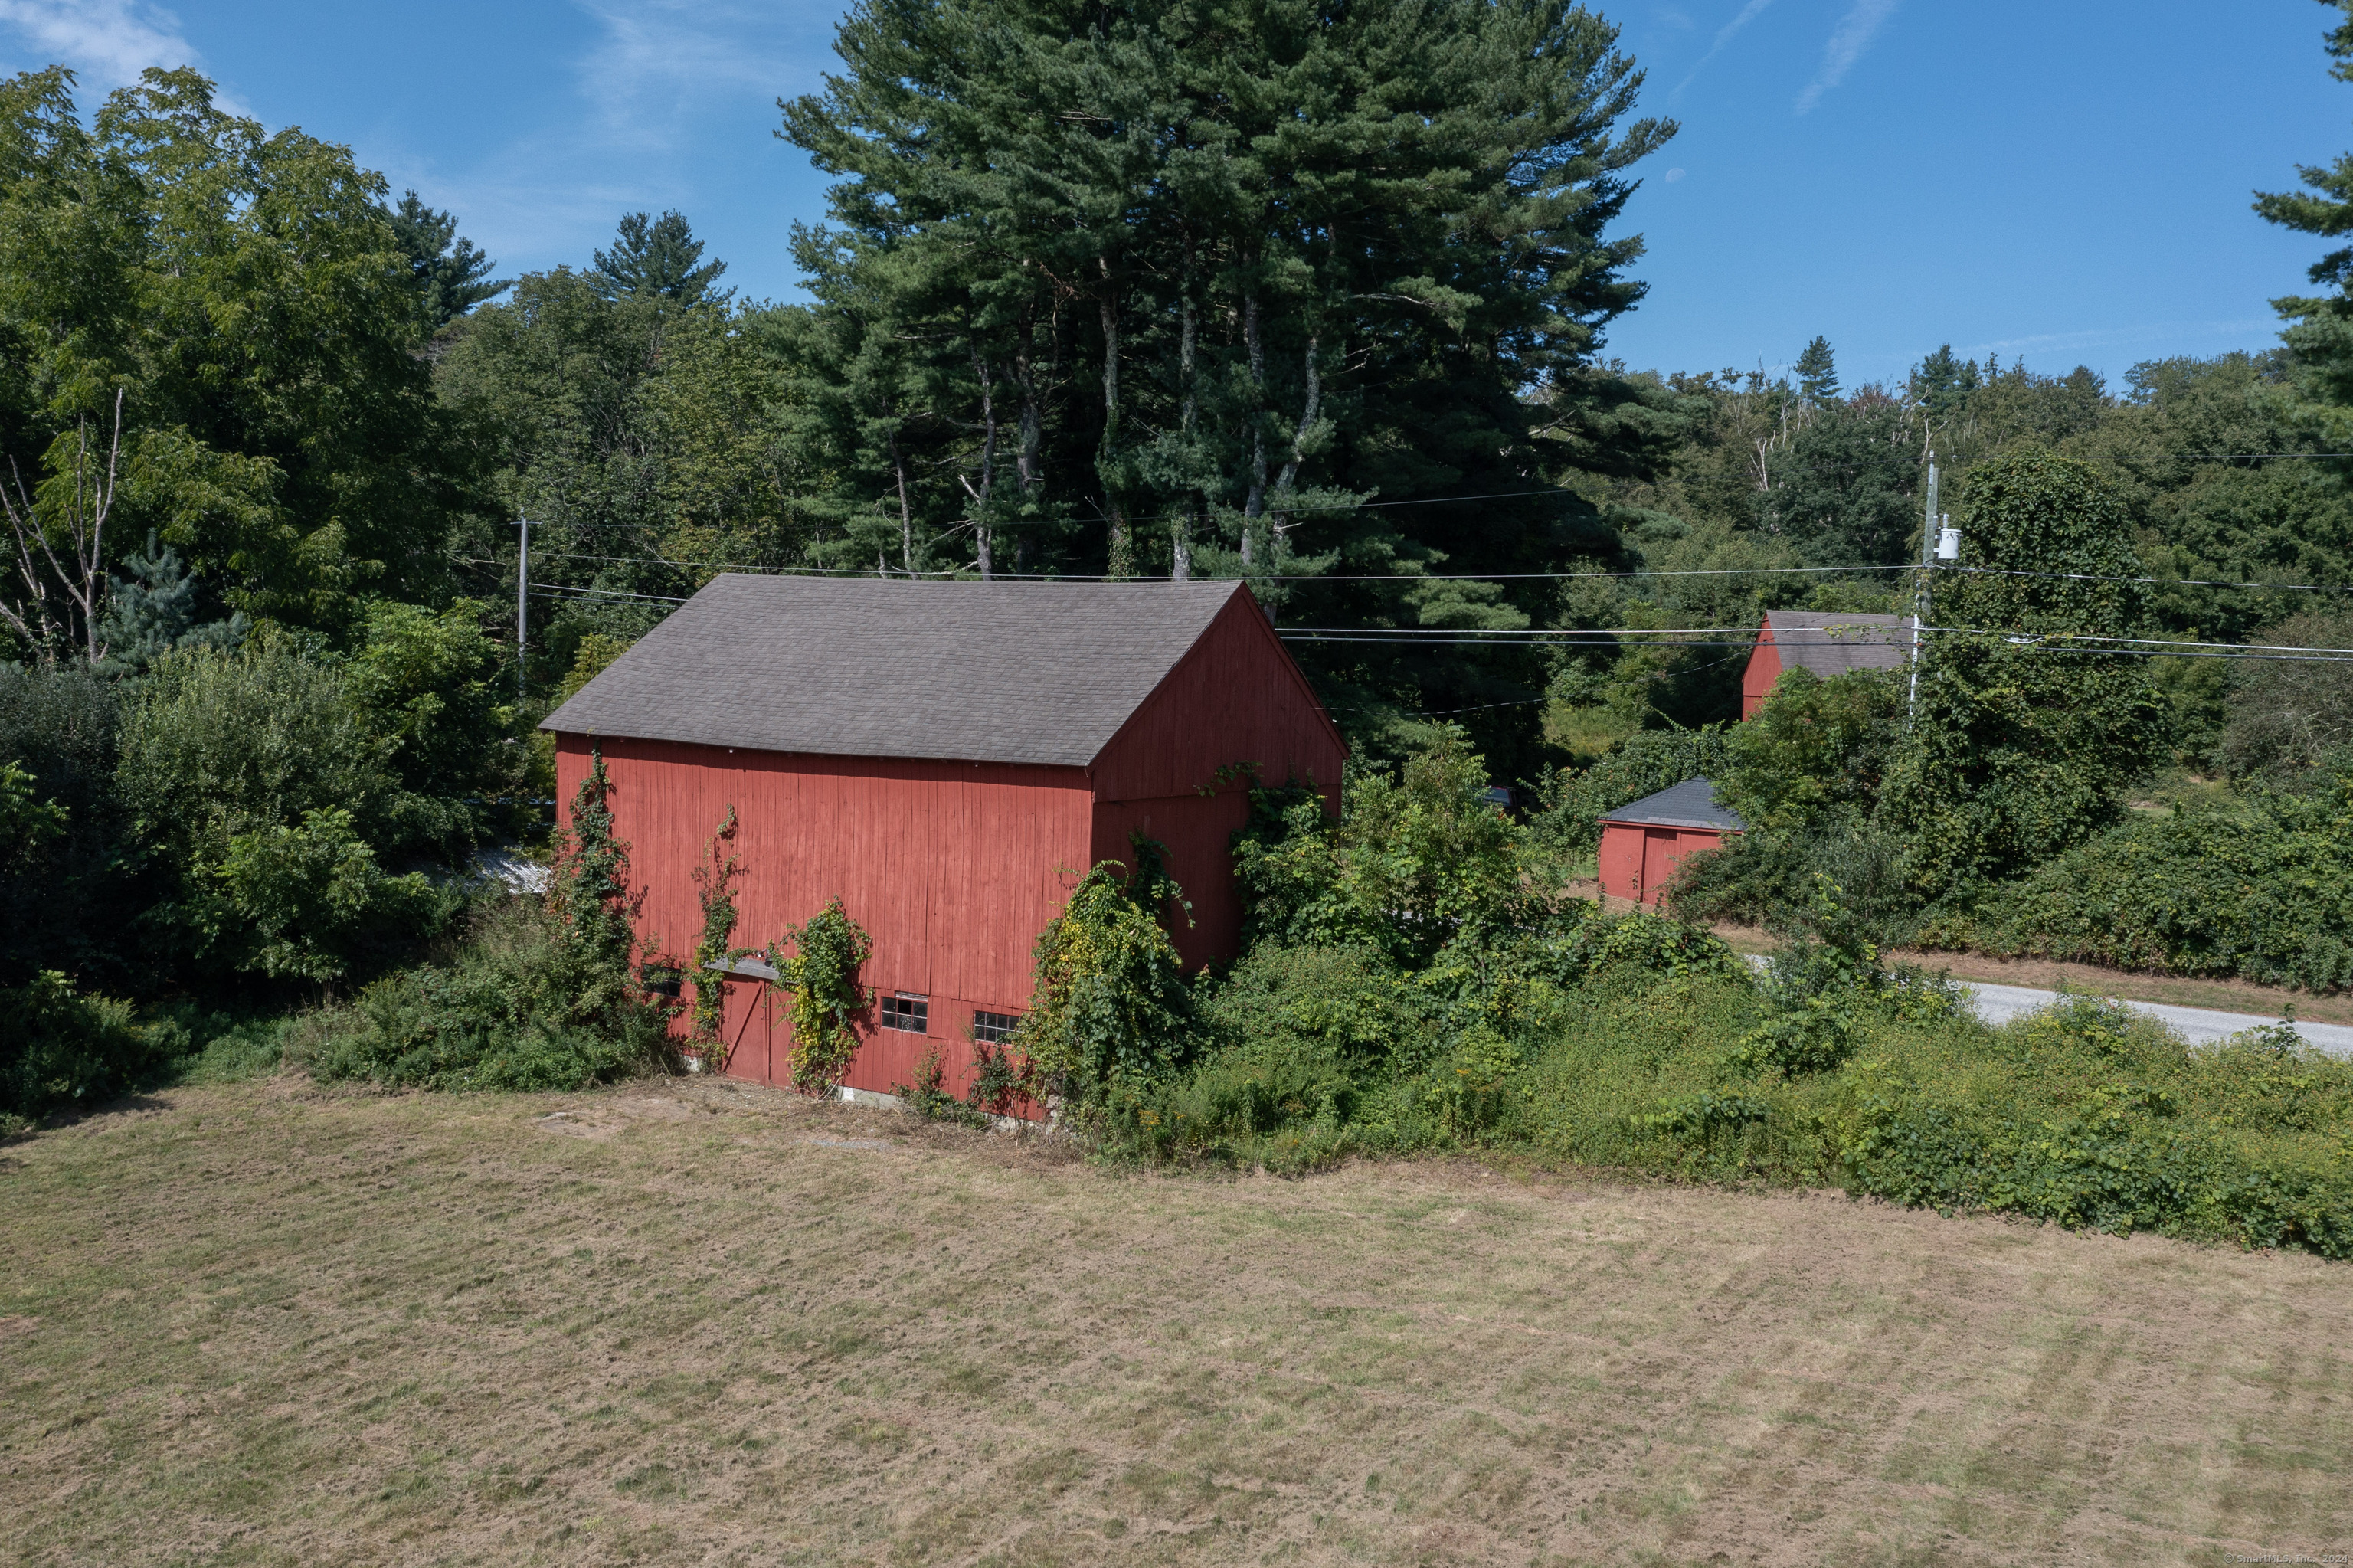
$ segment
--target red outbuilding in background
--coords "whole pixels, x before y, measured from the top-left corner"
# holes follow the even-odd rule
[[[1862,669],[1901,669],[1909,658],[1914,633],[1908,622],[1891,614],[1807,612],[1775,610],[1766,614],[1744,674],[1742,720],[1754,718],[1785,672],[1803,667],[1823,680]]]
[[[937,1054],[951,1093],[969,1087],[971,1038],[995,1038],[1028,1007],[1034,938],[1060,911],[1077,875],[1102,860],[1132,861],[1132,833],[1158,842],[1193,910],[1172,934],[1188,968],[1236,953],[1240,913],[1229,845],[1248,814],[1246,763],[1269,783],[1311,782],[1336,811],[1345,746],[1248,588],[1233,581],[1156,584],[941,583],[727,575],[717,578],[543,721],[555,736],[560,801],[565,810],[597,750],[612,780],[617,836],[628,843],[642,939],[666,955],[691,955],[702,925],[692,874],[731,805],[738,815],[738,946],[771,943],[839,897],[874,944],[861,980],[887,1003],[865,1016],[848,1086],[880,1093],[914,1081],[925,1055]],[[733,1075],[785,1082],[790,1034],[782,999],[748,976],[729,981],[724,1026]]]
[[[1689,853],[1719,847],[1726,836],[1741,834],[1746,825],[1736,814],[1716,804],[1711,781],[1696,778],[1602,815],[1599,821],[1599,878],[1604,895],[1653,906],[1678,864]]]

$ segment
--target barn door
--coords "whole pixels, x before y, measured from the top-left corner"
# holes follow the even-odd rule
[[[1644,834],[1641,898],[1645,905],[1654,905],[1680,858],[1678,835],[1673,830],[1646,829]]]

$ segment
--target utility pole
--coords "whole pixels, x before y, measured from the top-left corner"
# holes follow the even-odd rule
[[[519,703],[524,699],[526,652],[528,569],[528,516],[518,515],[519,537],[516,611],[517,684]]]
[[[1910,655],[1909,694],[1907,704],[1907,729],[1916,714],[1918,673],[1926,616],[1928,606],[1929,579],[1939,520],[1939,486],[1937,467],[1931,450],[1926,479],[1920,571],[1912,628],[1914,634]]]

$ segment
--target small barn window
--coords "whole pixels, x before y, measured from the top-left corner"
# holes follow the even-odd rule
[[[975,1040],[990,1044],[1001,1044],[1012,1036],[1019,1022],[1018,1015],[976,1010],[974,1016],[972,1033]]]
[[[925,1034],[928,1031],[928,999],[924,996],[907,993],[896,993],[881,1000],[881,1022],[883,1028]]]

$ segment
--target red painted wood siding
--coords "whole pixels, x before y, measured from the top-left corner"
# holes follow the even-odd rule
[[[1753,718],[1770,694],[1783,671],[1782,662],[1774,643],[1770,627],[1760,627],[1757,641],[1746,665],[1743,683],[1743,720]]]
[[[1034,937],[1063,906],[1072,870],[1085,866],[1092,845],[1092,813],[1084,774],[1077,768],[813,757],[633,740],[602,741],[618,836],[630,845],[632,886],[640,891],[639,936],[675,958],[690,957],[701,923],[691,874],[730,802],[739,812],[739,946],[775,942],[837,895],[874,940],[864,980],[881,991],[907,991],[931,999],[928,1037],[872,1028],[849,1082],[881,1092],[913,1078],[928,1040],[958,1074],[969,1060],[963,1043],[974,1009],[1018,1013],[1027,1008]],[[731,1040],[742,1033],[746,1054],[734,1071],[782,1082],[787,1031],[780,1012],[769,1022],[730,1013]],[[588,767],[589,736],[557,736],[559,798],[565,811]],[[730,984],[731,1007],[749,1007],[755,985]]]
[[[1347,748],[1256,601],[1238,596],[1108,745],[1090,771],[1095,792],[1092,859],[1131,863],[1131,832],[1141,832],[1165,846],[1170,869],[1192,906],[1190,926],[1178,922],[1172,934],[1188,969],[1238,954],[1240,904],[1229,858],[1231,838],[1248,821],[1248,779],[1236,778],[1206,798],[1221,768],[1255,762],[1265,783],[1312,782],[1336,813]]]
[[[1653,906],[1681,861],[1692,853],[1720,847],[1725,835],[1716,831],[1651,826],[1630,823],[1603,822],[1599,855],[1599,878],[1604,894]]]

